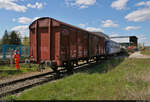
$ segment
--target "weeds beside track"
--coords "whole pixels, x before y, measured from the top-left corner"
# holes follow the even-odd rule
[[[37,75],[36,75],[29,77],[17,80],[15,80],[13,81],[0,84],[0,97],[2,98],[6,96],[18,93],[25,90],[26,89],[33,87],[37,85],[40,85],[44,83],[49,82],[53,80],[59,79],[69,75],[66,70],[59,70],[60,72],[60,76],[58,77],[56,73],[52,72],[48,72],[43,74]],[[102,60],[98,62],[94,61],[89,62],[91,63],[84,63],[78,66],[75,66],[73,72],[78,72],[85,71],[87,69],[92,68],[92,67],[104,62],[106,60]]]

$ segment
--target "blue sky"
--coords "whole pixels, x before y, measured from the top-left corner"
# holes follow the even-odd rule
[[[139,37],[139,41],[140,43],[144,43],[146,45],[150,45],[150,28],[149,30],[150,24],[150,0],[0,0],[0,37],[1,39],[3,35],[6,28],[8,31],[15,30],[19,31],[21,32],[21,36],[27,36],[29,35],[28,28],[29,24],[34,20],[40,17],[51,17],[64,22],[92,31],[101,31],[110,36],[118,36],[135,35]]]

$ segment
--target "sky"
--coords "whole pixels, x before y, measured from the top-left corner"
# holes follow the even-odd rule
[[[100,31],[110,36],[131,36],[136,35],[139,39],[139,43],[143,43],[147,46],[148,45],[149,47],[150,43],[150,40],[149,42],[150,36],[150,0],[0,0],[0,37],[1,39],[4,34],[4,30],[13,31],[11,30],[19,31],[22,37],[27,36],[29,36],[29,25],[35,20],[41,17],[50,17],[67,23],[87,30],[92,31]]]

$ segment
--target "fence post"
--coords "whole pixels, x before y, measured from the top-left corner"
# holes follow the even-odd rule
[[[13,59],[14,52],[12,48],[11,51],[11,61],[10,59],[11,63],[11,67],[13,67],[13,61],[14,57]]]
[[[21,58],[21,55],[22,45],[19,45],[19,54]]]

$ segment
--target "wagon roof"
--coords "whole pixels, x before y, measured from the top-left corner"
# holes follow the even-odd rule
[[[68,24],[64,22],[57,20],[53,18],[47,17],[43,17],[39,18],[31,23],[29,26],[29,28],[30,28],[32,24],[36,22],[37,20],[46,19],[51,19],[56,21],[62,24],[67,25],[74,28],[84,31],[89,32],[87,33],[92,33],[94,35],[99,36],[104,38],[106,37],[104,37],[102,32],[99,32],[99,34],[97,34],[94,32],[89,31],[78,27],[74,26],[70,24]]]

